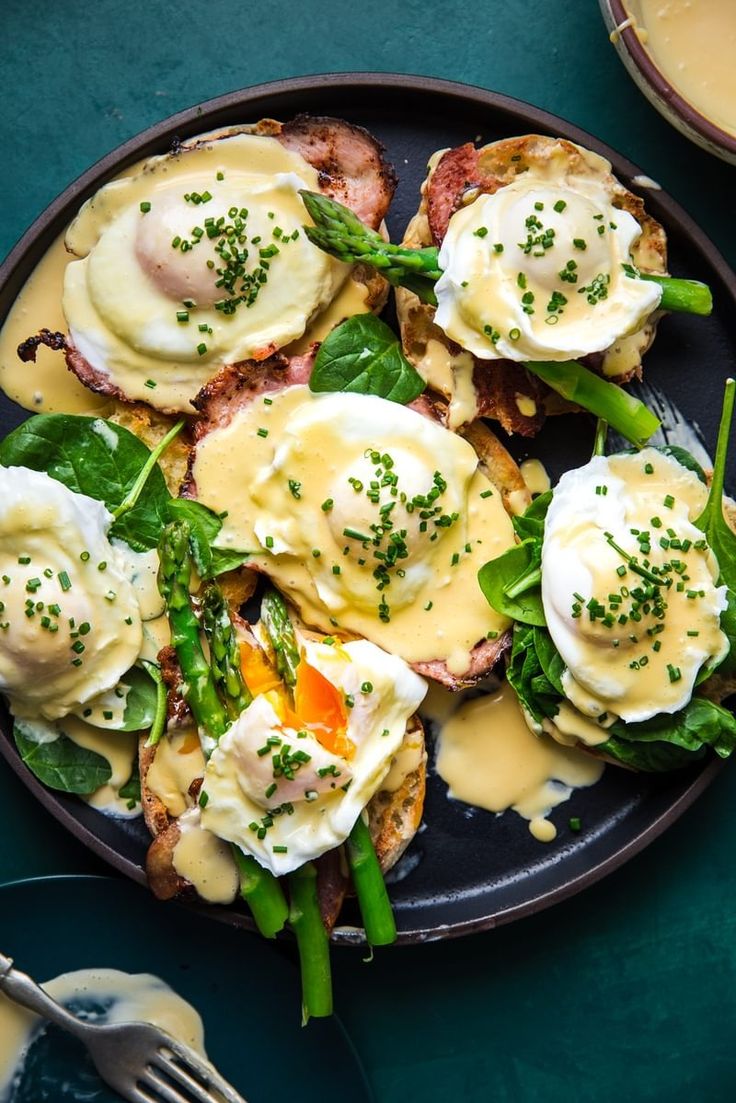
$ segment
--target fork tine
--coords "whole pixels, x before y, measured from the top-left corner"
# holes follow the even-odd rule
[[[185,1087],[196,1103],[212,1103],[214,1097],[207,1087],[197,1080],[182,1066],[159,1051],[153,1059],[154,1068],[161,1069],[169,1077]]]
[[[154,1097],[151,1096],[141,1088],[140,1084],[136,1084],[133,1088],[128,1089],[127,1093],[124,1097],[131,1103],[157,1103]],[[121,1091],[121,1088],[116,1088],[117,1091]]]
[[[172,1084],[162,1076],[158,1072],[153,1066],[148,1065],[143,1072],[139,1082],[156,1093],[156,1099],[161,1099],[166,1103],[192,1103],[189,1099]],[[214,1096],[204,1096],[206,1103],[214,1103]]]
[[[166,1072],[170,1072],[167,1062],[183,1076],[188,1074],[192,1079],[201,1081],[210,1090],[210,1094],[204,1096],[205,1103],[212,1103],[214,1090],[223,1098],[223,1103],[248,1103],[245,1099],[231,1086],[209,1062],[201,1058],[186,1047],[180,1045],[175,1039],[166,1042],[165,1050],[159,1050],[156,1056]],[[167,1055],[166,1050],[170,1052],[171,1056]],[[172,1062],[172,1057],[178,1059]]]

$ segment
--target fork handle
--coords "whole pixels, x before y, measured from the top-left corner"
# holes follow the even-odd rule
[[[12,959],[0,954],[0,990],[12,1000],[29,1010],[54,1023],[66,1031],[80,1038],[87,1037],[88,1026],[54,1000],[27,975],[14,967]]]

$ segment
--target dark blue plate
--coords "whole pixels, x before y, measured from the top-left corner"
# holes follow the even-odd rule
[[[430,78],[382,73],[357,73],[302,77],[245,89],[189,109],[148,129],[94,165],[45,210],[0,267],[0,323],[44,251],[101,184],[143,157],[171,149],[172,141],[224,126],[269,116],[285,120],[301,112],[341,116],[365,126],[383,141],[401,179],[387,222],[395,241],[416,209],[429,155],[437,149],[473,140],[484,142],[530,132],[562,136],[605,155],[622,183],[644,193],[648,210],[668,231],[670,272],[707,281],[713,288],[716,309],[709,319],[675,315],[666,318],[646,362],[646,381],[667,395],[687,421],[698,424],[707,445],[714,447],[724,378],[736,371],[736,277],[701,230],[664,191],[648,186],[637,167],[586,132],[529,104],[477,88]],[[449,937],[497,926],[544,908],[579,891],[626,861],[669,826],[707,786],[721,764],[707,758],[693,768],[664,776],[640,775],[610,767],[596,786],[580,791],[551,814],[559,835],[552,845],[542,845],[531,836],[526,823],[512,812],[500,817],[446,799],[447,786],[430,773],[424,819],[426,830],[414,840],[391,891],[401,943]],[[148,835],[142,821],[112,820],[75,798],[46,790],[19,761],[5,717],[0,713],[0,751],[30,790],[75,836],[119,870],[143,884]],[[517,459],[530,454],[542,459],[554,477],[589,460],[593,423],[578,414],[550,419],[533,442],[516,437],[507,443]],[[348,907],[332,938],[344,942],[362,941],[357,912]],[[29,415],[0,395],[0,433],[5,433]],[[252,922],[243,908],[207,909],[221,920],[247,926]],[[580,817],[585,829],[577,835],[568,829],[569,817]],[[732,457],[727,485],[736,483],[736,457]]]

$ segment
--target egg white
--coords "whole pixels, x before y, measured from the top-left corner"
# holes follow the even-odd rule
[[[109,542],[108,532],[114,518],[100,501],[73,492],[47,474],[20,467],[0,467],[0,690],[7,694],[14,716],[56,719],[82,708],[89,701],[114,687],[139,656],[143,635],[140,609],[125,555]]]
[[[728,651],[728,640],[720,627],[720,615],[727,606],[726,587],[718,585],[718,565],[710,549],[690,547],[685,550],[668,546],[671,539],[695,543],[703,540],[703,533],[693,523],[704,507],[708,491],[695,474],[651,447],[635,454],[593,458],[586,466],[565,473],[556,486],[546,519],[542,556],[542,598],[548,630],[567,667],[561,682],[566,696],[585,717],[618,716],[626,722],[644,721],[660,713],[673,713],[687,705],[702,667],[720,662]],[[656,616],[654,602],[640,603],[637,620],[629,616],[633,607],[630,592],[644,584],[642,578],[629,568],[606,534],[625,552],[658,569],[672,560],[688,565],[681,573],[672,571],[661,577],[672,578],[672,585],[660,588],[666,605],[664,617]],[[609,610],[609,594],[622,595],[622,588],[630,593],[615,605],[610,626],[592,614],[587,603],[594,597]],[[649,550],[643,555],[637,536],[649,532]]]
[[[613,206],[606,186],[595,174],[565,179],[563,159],[556,167],[530,168],[520,178],[490,194],[482,194],[452,215],[438,258],[443,273],[435,288],[438,304],[434,321],[452,340],[481,359],[538,360],[561,361],[608,349],[618,339],[637,330],[658,305],[662,293],[657,285],[628,275],[623,266],[632,264],[631,251],[642,231],[632,214]],[[550,233],[548,248],[541,242]]]

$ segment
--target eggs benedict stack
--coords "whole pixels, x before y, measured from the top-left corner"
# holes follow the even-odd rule
[[[84,205],[66,233],[66,249],[78,258],[66,267],[62,305],[69,335],[43,333],[20,346],[21,357],[32,360],[39,340],[64,349],[68,365],[90,389],[124,402],[141,401],[162,411],[193,413],[192,398],[224,364],[266,357],[301,340],[316,340],[346,315],[380,308],[385,298],[385,282],[373,272],[337,262],[314,247],[302,231],[307,216],[298,192],[303,188],[320,189],[354,208],[371,226],[380,227],[395,188],[395,176],[378,143],[365,130],[339,120],[301,117],[283,125],[268,119],[252,126],[233,127],[178,144],[170,153],[149,159],[134,171],[105,185]]]
[[[542,598],[548,631],[566,666],[561,681],[565,698],[582,714],[593,719],[616,716],[626,723],[644,722],[661,713],[672,714],[688,704],[702,670],[718,666],[729,650],[729,641],[720,626],[720,618],[727,606],[727,588],[718,584],[719,566],[695,520],[703,512],[709,492],[694,472],[654,449],[648,448],[635,455],[597,456],[585,467],[564,474],[555,489],[546,518],[542,555]]]
[[[513,531],[501,488],[489,478],[489,468],[470,443],[442,426],[426,403],[417,410],[373,395],[350,393],[315,394],[295,376],[293,363],[287,373],[275,368],[267,390],[263,373],[224,372],[197,401],[204,418],[199,424],[186,493],[220,514],[227,511],[217,545],[249,550],[248,566],[268,574],[299,610],[306,624],[330,634],[336,630],[364,637],[410,663],[417,671],[455,688],[472,684],[489,671],[508,645],[509,621],[477,601],[476,571],[490,553],[513,545]],[[489,436],[496,448],[484,450],[492,459],[494,476],[524,503],[529,498],[515,464],[492,435],[479,428],[473,438],[482,452]]]
[[[217,880],[205,863],[188,864],[180,843],[194,831],[233,843],[279,877],[342,846],[358,817],[367,807],[372,831],[384,870],[395,864],[419,825],[423,805],[426,757],[422,728],[415,716],[427,685],[400,660],[368,642],[322,638],[296,626],[298,657],[293,688],[280,677],[267,633],[260,622],[252,626],[235,617],[243,675],[253,700],[229,727],[209,756],[204,755],[189,713],[180,716],[157,747],[140,746],[145,818],[154,838],[146,864],[152,889],[161,899],[195,890],[209,902],[231,902],[235,887],[225,900],[218,896]],[[341,899],[348,885],[344,875],[338,879]]]
[[[570,408],[520,366],[525,361],[562,361],[578,358],[610,379],[621,383],[640,371],[641,358],[655,336],[660,288],[637,278],[637,273],[666,273],[666,239],[662,227],[646,212],[642,201],[613,178],[607,160],[566,140],[530,135],[494,142],[479,149],[470,144],[437,153],[431,158],[419,209],[407,228],[403,244],[416,248],[438,245],[441,276],[436,285],[437,307],[422,302],[409,290],[398,288],[397,303],[405,352],[431,386],[455,402],[457,424],[480,414],[498,419],[507,430],[533,436],[547,415]]]
[[[723,515],[721,501],[726,444],[733,401],[734,381],[729,381],[712,488],[690,454],[654,448],[607,456],[598,453],[586,466],[564,473],[555,489],[540,498],[518,523],[525,560],[488,563],[479,578],[489,602],[508,613],[510,600],[520,600],[507,678],[517,693],[529,727],[568,744],[578,743],[613,762],[644,770],[658,771],[683,766],[703,755],[709,745],[725,758],[736,748],[736,720],[716,702],[731,694],[733,683],[733,556],[736,538]],[[505,584],[492,585],[493,574],[504,571]]]

